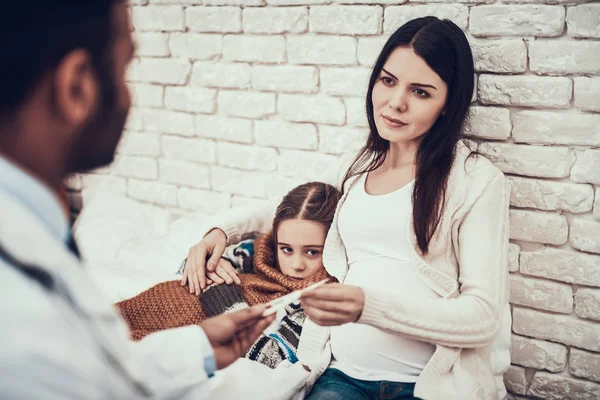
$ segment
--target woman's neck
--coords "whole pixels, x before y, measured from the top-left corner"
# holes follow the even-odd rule
[[[383,165],[388,169],[403,169],[410,166],[414,166],[416,162],[416,155],[418,147],[418,143],[412,142],[399,142],[395,143],[391,143],[386,155],[386,158]]]

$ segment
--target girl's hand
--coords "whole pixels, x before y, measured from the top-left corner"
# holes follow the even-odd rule
[[[230,284],[234,283],[240,284],[241,282],[233,265],[228,260],[221,258],[218,262],[215,272],[207,272],[206,276],[207,280],[206,282],[209,286],[213,284],[224,284],[222,283]]]
[[[302,294],[301,301],[305,314],[314,322],[322,326],[336,326],[357,321],[363,311],[365,300],[364,292],[360,287],[348,285],[336,284],[328,284]]]

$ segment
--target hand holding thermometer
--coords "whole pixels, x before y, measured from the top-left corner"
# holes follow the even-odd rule
[[[267,304],[270,306],[263,312],[263,316],[267,316],[277,312],[278,310],[282,309],[289,304],[298,301],[303,293],[308,291],[313,290],[329,281],[329,279],[325,279],[309,286],[303,289],[299,290],[293,292],[273,300]]]

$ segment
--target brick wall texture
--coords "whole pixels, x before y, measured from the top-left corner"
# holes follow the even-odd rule
[[[504,171],[512,182],[509,260],[513,322],[512,365],[505,377],[511,398],[600,399],[600,3],[574,0],[451,0],[136,0],[130,8],[139,51],[128,73],[134,104],[115,163],[109,168],[67,180],[74,209],[80,209],[95,190],[112,191],[166,208],[176,213],[216,213],[227,208],[259,203],[284,192],[306,179],[317,179],[320,172],[346,150],[361,145],[367,132],[363,106],[369,70],[387,36],[403,23],[415,17],[433,15],[452,20],[466,32],[473,47],[477,84],[466,134],[478,144],[478,149]]]

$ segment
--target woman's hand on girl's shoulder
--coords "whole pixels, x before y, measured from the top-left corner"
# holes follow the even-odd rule
[[[239,282],[239,278],[232,266],[230,271],[227,266],[221,266],[221,259],[227,243],[227,239],[225,234],[221,229],[215,228],[208,233],[199,243],[190,248],[182,276],[181,285],[189,284],[190,292],[198,295],[207,287],[207,274],[210,273],[215,273],[215,275],[208,276],[210,280],[214,281],[214,277],[219,276],[225,283],[230,279],[235,282]]]

